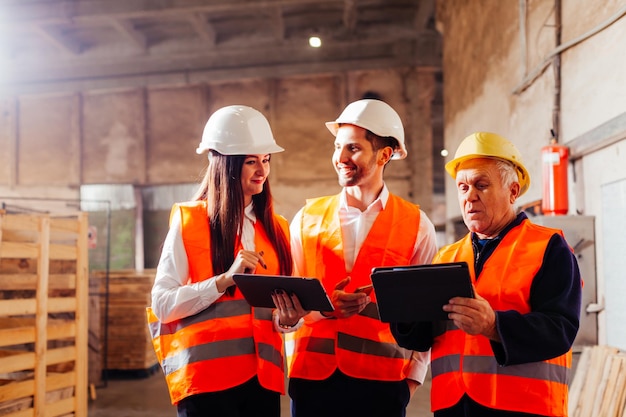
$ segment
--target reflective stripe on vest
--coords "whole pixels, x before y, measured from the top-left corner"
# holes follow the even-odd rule
[[[518,377],[538,379],[563,384],[567,384],[569,375],[569,368],[561,365],[543,362],[537,362],[520,365],[500,366],[496,361],[494,357],[488,356],[473,356],[463,355],[463,371],[469,373],[473,373],[514,376]],[[448,372],[458,372],[461,368],[461,354],[455,354],[437,358],[431,362],[432,377],[434,378]]]
[[[320,278],[327,292],[331,293],[338,282],[350,275],[351,281],[345,290],[350,292],[360,285],[371,284],[370,275],[372,267],[390,265],[407,265],[412,257],[420,221],[419,207],[390,194],[385,209],[379,213],[358,254],[350,274],[346,272],[338,213],[339,207],[339,195],[308,200],[303,210],[302,229],[302,239],[304,259],[303,274]],[[375,297],[372,293],[372,302],[359,314],[347,319],[308,321],[293,335],[293,356],[289,356],[290,377],[318,380],[327,378],[338,368],[345,374],[355,378],[395,381],[406,379],[412,352],[399,347],[390,332],[388,324],[380,322]]]
[[[272,309],[250,307],[237,289],[232,297],[226,293],[206,309],[195,315],[169,323],[160,323],[148,307],[148,323],[156,353],[164,372],[173,404],[190,395],[224,390],[242,384],[256,375],[261,385],[269,390],[284,393],[283,352],[283,343],[281,335],[275,331],[272,319]],[[180,211],[183,241],[189,264],[189,283],[198,282],[213,276],[210,248],[210,236],[205,202],[193,202],[175,205],[171,211]],[[260,222],[255,223],[255,250],[263,251],[267,269],[263,272],[269,274],[280,274],[278,258]],[[283,218],[276,219],[286,236],[288,236],[288,222]]]
[[[517,365],[501,366],[496,361],[488,339],[482,336],[469,335],[455,327],[452,322],[448,322],[446,333],[435,337],[431,352],[431,368],[433,376],[431,396],[432,411],[453,407],[465,393],[482,406],[496,409],[550,416],[567,416],[567,384],[571,362],[571,352],[548,360]],[[479,279],[474,281],[478,293],[486,299],[495,310],[515,310],[523,314],[531,311],[529,300],[532,282],[542,263],[546,247],[552,236],[561,231],[538,226],[526,220],[506,234],[494,252],[486,261]],[[471,275],[475,275],[472,243],[469,233],[465,238],[440,250],[432,262],[437,263],[466,261],[470,266]],[[506,292],[502,291],[503,286],[507,288]]]

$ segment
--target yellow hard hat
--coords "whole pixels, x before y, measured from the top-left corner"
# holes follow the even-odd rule
[[[513,164],[516,168],[520,185],[520,195],[527,191],[530,185],[530,177],[528,172],[523,163],[520,152],[511,142],[496,134],[487,132],[475,132],[464,139],[460,144],[456,151],[454,159],[444,165],[446,170],[454,179],[456,177],[459,166],[465,161],[478,158],[492,158],[504,160]]]

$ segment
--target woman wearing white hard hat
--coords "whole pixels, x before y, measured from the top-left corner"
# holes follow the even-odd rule
[[[280,394],[284,393],[283,354],[282,330],[299,325],[304,312],[297,299],[284,294],[273,295],[277,310],[250,307],[234,284],[233,273],[254,273],[291,275],[292,269],[287,220],[274,213],[268,178],[271,154],[284,151],[276,144],[267,119],[258,111],[248,106],[237,105],[220,108],[208,119],[197,153],[208,152],[209,162],[206,174],[192,202],[174,204],[170,218],[170,228],[164,243],[152,292],[152,306],[147,313],[156,354],[164,372],[172,402],[177,406],[179,416],[191,417],[211,415],[228,416],[260,416],[275,417],[280,415]]]

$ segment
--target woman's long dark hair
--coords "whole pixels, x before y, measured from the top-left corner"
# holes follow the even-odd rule
[[[193,199],[197,201],[206,199],[211,237],[211,255],[214,274],[220,274],[228,270],[234,261],[236,245],[243,226],[244,216],[244,196],[240,178],[246,155],[223,155],[211,149],[210,160],[207,171],[201,184]],[[287,237],[275,219],[269,181],[265,181],[262,192],[252,197],[254,212],[258,221],[262,223],[270,241],[277,252],[280,265],[280,273],[284,275],[291,275],[293,266]]]

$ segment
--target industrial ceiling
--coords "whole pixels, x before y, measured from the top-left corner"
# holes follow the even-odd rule
[[[396,66],[425,67],[438,71],[440,67],[440,36],[434,28],[434,0],[2,0],[0,7],[0,85],[27,85],[129,77],[144,77],[183,73],[190,77],[207,77],[213,80],[253,77],[265,77],[358,69],[372,69]],[[308,39],[311,35],[318,35],[323,42],[320,48],[309,47]]]

